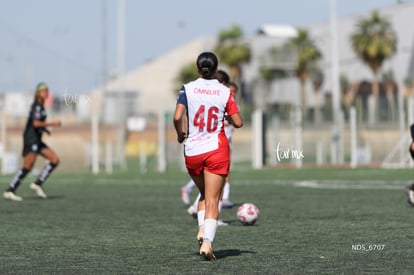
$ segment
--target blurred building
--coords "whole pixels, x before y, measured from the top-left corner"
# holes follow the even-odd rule
[[[281,47],[293,33],[277,26],[266,25],[258,29],[257,35],[252,36],[249,40],[253,53],[253,59],[245,68],[244,74],[248,89],[252,92],[256,106],[262,107],[264,101],[268,105],[276,104],[293,103],[297,102],[299,83],[292,71],[295,61],[293,56],[282,56],[284,62],[274,63],[271,57],[271,51]],[[382,71],[392,71],[396,82],[401,87],[404,79],[410,75],[414,75],[414,29],[407,27],[414,12],[414,4],[406,3],[387,7],[379,10],[380,16],[385,16],[391,23],[397,36],[397,53],[383,64]],[[362,82],[371,81],[373,77],[371,70],[355,55],[351,43],[351,36],[355,32],[359,18],[370,16],[371,11],[365,13],[339,18],[337,19],[339,64],[340,73],[352,82]],[[330,20],[316,24],[305,26],[323,55],[322,59],[319,63],[324,76],[320,94],[315,93],[309,79],[306,91],[308,100],[307,104],[311,109],[317,102],[323,103],[324,99],[330,95],[332,84],[331,65],[332,57],[331,53],[332,47],[331,29]],[[282,68],[288,72],[282,80],[277,78],[269,82],[263,79],[259,73],[262,67],[271,67],[276,71]]]
[[[5,112],[9,116],[15,118],[27,117],[29,111],[30,105],[33,101],[33,94],[31,93],[19,91],[15,91],[13,92],[8,92],[1,95],[1,103],[4,114]]]
[[[414,73],[414,29],[409,27],[414,11],[414,3],[405,3],[392,6],[378,10],[379,14],[387,18],[390,22],[397,36],[397,51],[395,55],[384,63],[382,69],[383,71],[392,70],[398,83],[402,83],[404,78],[408,75]],[[351,41],[351,35],[355,32],[359,18],[370,16],[371,11],[366,13],[340,18],[338,20],[338,45],[340,72],[352,80],[371,80],[373,76],[369,68],[360,61],[355,54],[352,48]],[[318,46],[324,54],[321,64],[324,70],[326,80],[323,89],[328,92],[331,88],[331,72],[330,68],[331,60],[331,46],[330,21],[309,26],[309,29]]]
[[[79,106],[79,113],[86,117],[93,113],[99,114],[104,121],[111,122],[120,120],[117,116],[151,114],[156,114],[162,110],[173,111],[175,103],[175,79],[182,66],[194,61],[197,55],[204,50],[212,50],[215,43],[215,37],[204,37],[193,41],[156,58],[128,73],[124,77],[112,80],[104,87],[99,87],[91,91],[91,106]],[[243,75],[244,87],[250,95],[255,106],[264,107],[277,104],[293,104],[297,102],[299,85],[294,73],[294,56],[284,56],[283,62],[274,63],[269,56],[272,49],[280,47],[296,34],[296,30],[293,26],[267,24],[259,27],[257,33],[245,38],[252,50],[252,57],[250,62],[243,66]],[[414,12],[414,4],[405,3],[380,9],[379,13],[389,19],[398,37],[398,47],[396,55],[384,63],[383,70],[392,70],[397,83],[402,83],[404,78],[410,74],[414,74],[414,56],[413,51],[414,29],[407,27]],[[344,75],[351,81],[369,81],[373,78],[370,69],[360,61],[354,53],[351,46],[350,37],[355,30],[358,19],[369,16],[370,12],[339,18],[337,23],[338,27],[340,74]],[[307,106],[311,107],[328,100],[331,92],[331,42],[330,21],[305,26],[324,55],[320,63],[324,77],[320,93],[315,93],[309,80],[307,86]],[[261,67],[273,67],[275,71],[284,70],[288,74],[282,79],[277,79],[270,81],[264,81],[260,74]]]
[[[199,38],[183,46],[173,50],[150,61],[138,68],[128,73],[123,77],[113,79],[109,81],[105,87],[99,87],[90,92],[91,96],[90,104],[80,104],[78,112],[85,116],[93,114],[98,114],[103,122],[111,123],[126,119],[126,117],[152,114],[156,115],[161,111],[170,111],[174,109],[176,97],[176,83],[175,79],[182,66],[194,61],[200,52],[211,49],[214,39],[210,38]]]

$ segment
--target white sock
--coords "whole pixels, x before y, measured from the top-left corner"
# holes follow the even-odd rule
[[[214,240],[217,228],[217,220],[209,218],[204,220],[204,235],[203,239],[206,240],[210,241],[212,243]]]
[[[230,185],[227,181],[224,186],[223,193],[223,200],[227,200],[229,199],[230,189]]]
[[[193,204],[195,207],[198,207],[198,203],[200,199],[201,195],[199,192],[198,195],[195,200]]]
[[[193,189],[195,186],[195,184],[193,180],[191,180],[183,187],[188,191],[186,192],[191,193]]]
[[[204,227],[205,219],[205,210],[201,210],[197,212],[198,224],[199,228],[203,228]]]

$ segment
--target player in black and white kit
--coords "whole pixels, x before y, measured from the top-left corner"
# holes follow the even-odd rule
[[[37,196],[44,199],[47,197],[41,186],[44,182],[57,166],[59,163],[59,159],[56,153],[45,144],[42,141],[42,134],[45,132],[50,135],[50,131],[45,127],[60,127],[62,122],[58,121],[46,122],[47,115],[44,106],[44,104],[49,94],[48,87],[44,82],[37,84],[36,89],[35,98],[30,110],[23,135],[23,166],[17,173],[10,183],[8,189],[4,192],[3,197],[8,200],[19,201],[23,200],[20,196],[16,195],[16,191],[22,181],[25,177],[32,169],[36,160],[38,153],[49,161],[44,168],[36,181],[30,184],[30,189],[36,192]]]
[[[404,189],[407,195],[407,200],[410,205],[414,206],[414,183],[409,186],[408,186]],[[414,160],[414,125],[413,123],[410,127],[410,132],[412,140],[409,147],[409,152],[412,159]]]

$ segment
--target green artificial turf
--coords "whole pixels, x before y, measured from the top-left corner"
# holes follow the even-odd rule
[[[188,179],[186,174],[177,170],[159,175],[153,172],[142,175],[130,168],[126,173],[93,176],[89,174],[54,174],[44,186],[50,198],[46,200],[37,199],[28,188],[31,177],[24,182],[18,193],[24,197],[24,201],[19,203],[0,200],[0,274],[246,274],[361,274],[366,273],[391,274],[409,274],[413,272],[412,256],[414,252],[414,208],[407,204],[402,188],[409,183],[414,173],[410,170],[350,169],[268,169],[253,171],[247,167],[235,165],[232,174],[231,200],[237,204],[232,209],[223,209],[221,217],[231,225],[224,227],[219,227],[213,247],[218,260],[214,262],[204,262],[199,258],[196,240],[197,222],[186,213],[186,208],[180,200],[180,188]],[[243,226],[236,219],[237,205],[250,201],[259,207],[261,215],[255,226]],[[11,177],[2,176],[0,181],[4,189]]]

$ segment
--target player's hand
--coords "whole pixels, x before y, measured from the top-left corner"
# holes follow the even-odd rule
[[[227,115],[228,116],[225,116],[224,122],[224,126],[230,126],[228,125],[234,126],[233,123],[232,119],[231,117]]]
[[[182,133],[177,136],[177,141],[181,144],[187,137],[187,133],[183,132],[180,132]]]
[[[56,127],[61,127],[62,124],[60,120],[56,120],[52,122],[51,125],[51,126]]]

